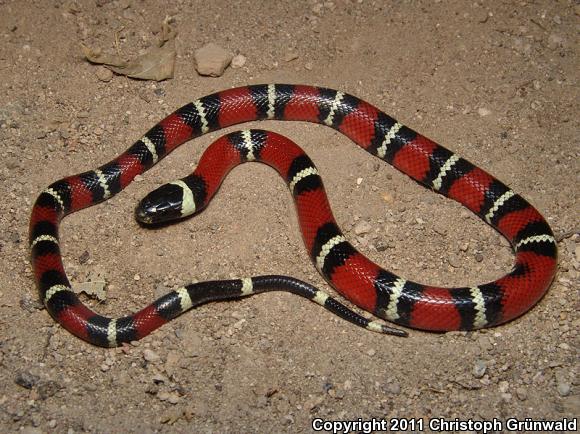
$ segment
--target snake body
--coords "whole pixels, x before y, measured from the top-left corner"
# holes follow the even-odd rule
[[[408,128],[365,101],[340,91],[312,86],[270,84],[240,87],[208,95],[182,107],[157,124],[120,156],[99,168],[56,181],[40,194],[33,208],[30,224],[30,241],[34,274],[42,301],[53,318],[73,334],[96,345],[113,346],[139,339],[194,306],[209,301],[238,297],[273,290],[289,291],[313,300],[347,320],[374,331],[402,335],[406,332],[361,317],[310,285],[287,276],[262,276],[235,280],[204,282],[185,286],[169,293],[138,312],[121,318],[107,318],[96,313],[83,304],[72,290],[62,262],[58,234],[59,221],[67,215],[110,198],[182,143],[194,137],[235,124],[262,119],[305,121],[327,125],[344,134],[365,150],[390,164],[425,186],[463,204],[509,240],[515,252],[515,264],[508,274],[492,282],[469,287],[445,288],[425,285],[407,280],[382,268],[357,251],[342,234],[332,214],[321,179],[313,163],[296,144],[280,135],[260,130],[248,130],[232,133],[219,139],[209,147],[192,175],[164,186],[146,197],[137,208],[136,217],[147,224],[168,218],[179,218],[202,210],[212,198],[228,171],[242,161],[262,161],[274,167],[287,182],[295,201],[305,245],[318,270],[337,291],[351,302],[383,319],[408,327],[434,331],[467,330],[493,326],[510,320],[529,310],[547,291],[557,269],[557,246],[551,229],[539,212],[524,199],[494,177],[440,145]]]

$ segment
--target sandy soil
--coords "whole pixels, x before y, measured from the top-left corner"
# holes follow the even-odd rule
[[[311,432],[311,419],[430,418],[565,418],[580,415],[578,348],[578,279],[580,274],[578,119],[578,36],[580,7],[572,1],[381,1],[273,2],[99,0],[95,1],[0,1],[0,127],[1,159],[0,244],[0,432],[11,432]],[[386,337],[363,331],[292,295],[274,293],[233,302],[206,305],[186,314],[135,345],[113,350],[92,347],[66,332],[39,306],[32,278],[27,241],[29,212],[38,193],[55,179],[94,168],[116,156],[165,115],[193,99],[228,87],[261,82],[305,83],[337,88],[359,96],[497,176],[531,201],[545,215],[560,238],[560,271],[548,294],[531,312],[505,326],[471,333],[434,334],[412,331],[409,338]],[[87,301],[104,314],[120,316],[148,304],[156,295],[189,281],[274,273],[292,275],[322,287],[327,287],[306,256],[287,188],[272,170],[259,164],[242,165],[231,174],[211,206],[198,217],[158,231],[143,230],[133,219],[133,207],[147,192],[192,170],[206,146],[221,133],[215,133],[184,145],[113,200],[68,217],[61,228],[66,266],[74,283],[102,274],[108,283],[106,302]],[[407,278],[437,284],[477,284],[497,277],[511,268],[512,254],[507,242],[464,208],[423,188],[361,150],[330,128],[300,123],[259,123],[289,136],[306,149],[323,175],[336,216],[348,237],[368,256]],[[158,84],[115,76],[109,83],[99,80],[96,67],[83,60],[79,42],[129,54],[150,47],[164,15],[176,17],[178,58],[175,78]],[[210,41],[248,58],[243,69],[228,69],[221,78],[202,78],[194,70],[193,52]],[[362,220],[373,227],[369,233],[357,238],[353,227]]]

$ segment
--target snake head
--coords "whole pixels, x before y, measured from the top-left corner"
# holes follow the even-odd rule
[[[152,225],[165,223],[179,219],[185,215],[182,213],[183,201],[183,189],[177,185],[170,183],[162,186],[151,192],[140,201],[135,210],[135,216],[136,220],[143,224]]]

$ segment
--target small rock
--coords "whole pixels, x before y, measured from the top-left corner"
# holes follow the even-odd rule
[[[499,386],[499,391],[503,394],[507,393],[507,392],[509,389],[509,382],[505,381],[500,381]]]
[[[304,405],[303,405],[306,410],[311,411],[320,406],[324,400],[324,396],[309,396],[309,398],[305,401]]]
[[[516,390],[516,395],[519,400],[524,401],[527,399],[527,390],[523,387],[518,387]]]
[[[224,71],[231,62],[233,57],[232,53],[217,45],[212,43],[210,43],[195,51],[196,70],[200,75],[207,76],[218,77],[222,75]]]
[[[372,230],[372,226],[367,222],[363,220],[362,220],[354,226],[354,231],[356,235],[360,235],[368,233]]]
[[[21,372],[16,376],[15,381],[18,385],[27,389],[31,389],[36,385],[39,380],[40,379],[36,376],[28,372]]]
[[[385,392],[386,392],[393,395],[399,395],[401,391],[401,389],[400,385],[396,382],[392,383],[389,383],[384,386],[384,388]]]
[[[294,52],[290,52],[288,53],[287,53],[284,59],[285,62],[290,62],[299,58],[298,54]]]
[[[483,117],[486,116],[490,115],[492,113],[491,110],[483,107],[477,110],[478,114]]]
[[[247,58],[244,56],[240,54],[238,54],[232,58],[231,63],[232,68],[233,68],[237,69],[242,67],[246,64]]]
[[[170,393],[167,399],[167,402],[174,405],[178,403],[180,399],[179,395],[176,393]]]
[[[388,249],[389,245],[384,242],[379,240],[379,241],[375,243],[375,247],[378,252],[382,252]]]
[[[37,387],[38,394],[40,399],[44,400],[55,395],[56,393],[64,388],[63,386],[55,381],[50,380],[46,381],[40,383]]]
[[[161,401],[166,401],[169,399],[170,393],[166,391],[161,391],[157,393],[157,398]]]
[[[563,382],[559,382],[557,386],[557,390],[560,396],[565,397],[569,395],[571,391],[571,387],[570,383],[561,381]]]
[[[144,349],[143,352],[143,358],[147,361],[151,363],[153,363],[157,362],[161,359],[159,355],[157,353],[150,349]]]
[[[394,196],[390,193],[385,191],[381,193],[381,197],[386,203],[390,204],[394,202]]]
[[[367,351],[367,355],[372,357],[373,356],[376,354],[376,350],[374,349],[370,349]]]
[[[95,73],[99,81],[107,82],[111,81],[113,77],[113,72],[109,69],[103,66],[99,66],[97,69]]]
[[[10,232],[8,237],[9,241],[10,241],[16,244],[20,243],[20,235],[16,232]]]
[[[483,260],[483,255],[480,253],[476,253],[474,257],[477,263],[478,262],[482,262]]]
[[[361,177],[357,178],[356,183],[357,185],[361,185],[363,181],[363,179],[364,178]]]
[[[453,255],[452,254],[447,260],[450,266],[454,268],[459,268],[461,267],[461,263],[460,259]]]
[[[81,265],[86,263],[88,260],[90,256],[89,252],[85,250],[81,255],[79,258],[79,262]]]
[[[156,373],[152,378],[153,382],[156,384],[164,383],[168,383],[169,381],[169,379],[167,377],[160,373]]]
[[[19,304],[21,308],[29,313],[32,313],[38,310],[40,310],[44,309],[44,306],[40,300],[36,299],[31,299],[27,297],[24,297],[20,299]]]
[[[474,377],[479,378],[481,378],[485,375],[487,367],[485,361],[481,360],[477,360],[474,365],[473,369],[473,373]]]

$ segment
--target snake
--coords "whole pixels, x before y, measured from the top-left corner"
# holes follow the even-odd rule
[[[141,339],[187,310],[208,302],[232,299],[270,291],[287,291],[311,300],[344,319],[371,331],[401,336],[408,336],[407,329],[441,332],[478,329],[506,323],[530,310],[545,294],[554,278],[557,268],[557,243],[549,224],[530,203],[487,172],[394,119],[368,102],[342,91],[308,85],[260,84],[227,89],[200,98],[181,107],[154,126],[123,153],[99,168],[61,179],[51,184],[40,193],[32,209],[29,231],[32,268],[40,298],[50,315],[64,328],[81,339],[99,346],[113,347]],[[192,138],[233,125],[256,120],[300,121],[326,125],[343,134],[369,153],[388,163],[420,184],[462,204],[505,237],[511,244],[516,259],[509,273],[491,282],[461,287],[441,287],[413,282],[386,270],[355,249],[340,229],[332,213],[318,169],[300,147],[284,136],[264,130],[245,130],[233,132],[218,139],[206,150],[192,174],[164,185],[147,195],[136,207],[135,217],[143,225],[161,225],[202,211],[216,193],[227,173],[238,164],[254,160],[272,166],[286,182],[294,200],[305,247],[316,268],[337,293],[356,306],[374,315],[377,319],[367,319],[316,287],[290,276],[269,275],[192,283],[171,291],[137,312],[118,318],[103,317],[83,303],[72,287],[64,268],[59,241],[59,224],[65,216],[111,198],[180,145]],[[391,322],[404,328],[391,327]]]

